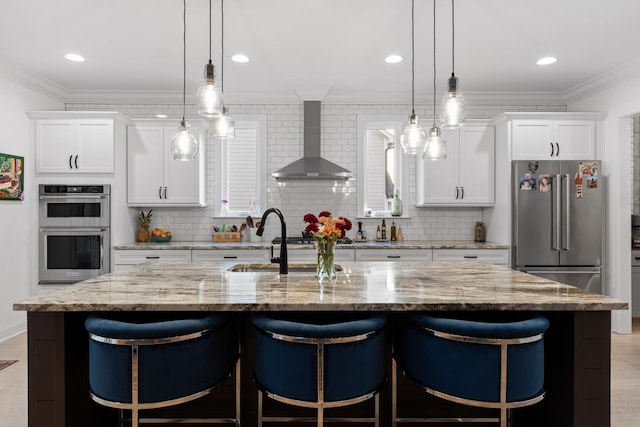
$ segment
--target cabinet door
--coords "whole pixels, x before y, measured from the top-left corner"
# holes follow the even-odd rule
[[[78,172],[87,173],[114,173],[114,124],[113,120],[83,120],[76,120],[76,149],[73,162]]]
[[[418,157],[418,168],[423,170],[417,174],[419,180],[418,199],[418,204],[445,204],[449,205],[458,203],[461,193],[459,185],[459,134],[457,130],[446,130],[441,133],[447,144],[447,159],[427,160]]]
[[[192,250],[192,262],[226,262],[249,263],[269,263],[270,259],[270,251],[267,249],[251,249],[225,250],[216,249],[214,250]]]
[[[508,249],[433,249],[433,262],[477,262],[508,266]]]
[[[141,206],[162,206],[164,198],[162,198],[163,174],[164,130],[162,126],[129,126],[127,140],[127,196],[129,204]]]
[[[197,159],[193,161],[186,161],[174,160],[171,151],[170,145],[172,139],[178,130],[178,126],[166,126],[164,129],[164,173],[163,196],[165,205],[178,205],[189,204],[194,205],[200,203],[200,161]],[[191,132],[197,139],[199,135],[199,128],[195,126],[191,126]],[[199,140],[199,150],[198,157],[204,156],[203,146],[203,142]]]
[[[464,126],[460,131],[459,154],[460,152],[459,173],[460,194],[459,203],[464,204],[492,205],[495,201],[494,195],[495,165],[495,145],[494,128],[489,126]]]
[[[430,262],[432,259],[432,249],[391,249],[387,250],[381,249],[356,249],[356,261],[387,261],[391,262],[398,261],[419,261]]]
[[[73,159],[75,155],[75,121],[68,119],[43,119],[41,120],[36,120],[36,127],[35,131],[37,164],[36,169],[38,173],[65,173],[74,172]]]
[[[559,152],[557,155],[558,159],[567,160],[595,160],[595,125],[594,121],[563,120],[554,122],[554,128],[555,140],[558,144]]]
[[[546,159],[555,157],[556,147],[554,137],[554,122],[550,120],[513,120],[511,129],[512,133],[512,160],[519,160]]]

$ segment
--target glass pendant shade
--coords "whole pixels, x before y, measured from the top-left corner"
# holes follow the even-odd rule
[[[442,159],[446,159],[447,153],[446,141],[442,138],[440,129],[434,126],[430,131],[426,147],[421,158],[433,160]]]
[[[222,92],[215,79],[215,66],[210,62],[205,66],[204,77],[203,81],[198,89],[197,93],[198,113],[207,119],[214,118],[222,114],[223,108],[223,99]]]
[[[463,125],[466,118],[466,110],[464,97],[459,90],[459,80],[452,73],[452,75],[448,82],[448,92],[444,95],[441,106],[440,114],[441,124],[442,128],[449,129],[457,128]]]
[[[424,151],[426,144],[426,134],[419,122],[418,116],[413,112],[409,117],[407,125],[400,140],[401,146],[405,154],[418,154]]]
[[[211,136],[215,138],[222,139],[231,139],[235,138],[235,121],[228,115],[228,111],[225,106],[223,109],[223,114],[216,118],[211,124]]]
[[[176,160],[187,161],[194,160],[198,150],[198,146],[196,138],[189,132],[189,123],[183,119],[180,124],[179,130],[178,131],[171,141],[171,151],[174,159]]]

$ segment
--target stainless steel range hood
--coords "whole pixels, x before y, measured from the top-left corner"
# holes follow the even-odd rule
[[[353,176],[350,171],[340,166],[321,157],[321,101],[304,101],[304,135],[303,156],[304,157],[272,173],[272,176],[277,180],[310,179],[343,180],[348,179]]]

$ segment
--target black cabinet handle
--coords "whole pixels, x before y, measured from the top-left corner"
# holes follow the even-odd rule
[[[467,259],[476,259],[478,258],[477,255],[464,255],[464,258]]]
[[[239,257],[235,256],[225,256],[222,258],[227,259],[236,259]]]
[[[556,142],[556,156],[559,156],[559,143]]]
[[[551,148],[551,152],[550,156],[553,157],[554,155],[554,148],[553,143],[550,143]]]
[[[465,188],[461,187],[461,199],[464,199],[464,189]]]
[[[75,168],[78,169],[78,155],[76,155],[75,158],[74,162],[75,164]]]
[[[167,196],[167,187],[164,187],[164,197],[165,199],[169,198]]]
[[[159,199],[162,199],[162,187],[159,187],[159,190],[158,195]]]
[[[456,200],[459,199],[459,187],[456,186]]]
[[[73,155],[70,155],[69,160],[69,168],[72,169],[73,169],[72,163],[72,159]]]
[[[635,257],[633,258],[637,261],[640,260],[640,257]]]
[[[144,258],[149,259],[158,259],[161,257],[157,256],[147,256]]]
[[[387,258],[390,259],[400,259],[401,257],[401,255],[387,255]]]

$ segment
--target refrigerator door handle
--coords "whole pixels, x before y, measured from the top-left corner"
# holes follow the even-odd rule
[[[566,180],[565,194],[565,198],[566,204],[564,228],[566,240],[563,246],[563,250],[570,250],[570,189],[571,191],[570,184],[570,174],[565,174],[564,176]]]
[[[561,177],[558,173],[555,177],[555,181],[556,185],[552,185],[552,190],[555,204],[554,208],[554,212],[552,212],[552,250],[559,251],[560,245],[560,235],[559,228],[560,224],[561,208],[561,189],[560,185]]]

